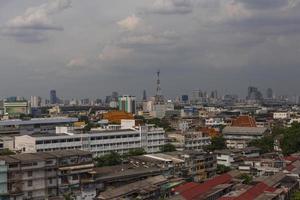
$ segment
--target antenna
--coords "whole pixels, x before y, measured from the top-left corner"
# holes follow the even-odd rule
[[[156,96],[160,96],[161,94],[160,81],[160,70],[158,70],[157,73],[157,83]]]

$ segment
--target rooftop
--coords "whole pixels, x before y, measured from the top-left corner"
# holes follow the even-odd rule
[[[267,128],[263,127],[238,127],[226,126],[223,130],[223,134],[234,134],[238,135],[245,134],[257,135],[261,135],[267,131]]]
[[[0,122],[0,126],[11,126],[26,125],[43,124],[63,123],[69,123],[76,122],[79,120],[76,118],[72,118],[60,117],[57,117],[53,118],[33,118],[29,120],[11,119],[13,120],[1,120]]]
[[[4,156],[0,156],[0,160],[3,160],[7,162],[8,163],[24,162],[29,161],[39,161],[51,158],[55,158],[68,157],[79,155],[82,156],[86,156],[91,154],[92,153],[80,150],[65,150],[63,151],[59,151],[47,152],[29,153],[25,153],[13,155]]]

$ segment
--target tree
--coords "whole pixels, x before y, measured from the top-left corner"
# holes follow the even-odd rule
[[[171,131],[175,130],[171,127],[169,122],[167,122],[169,121],[163,118],[164,119],[155,118],[150,119],[146,120],[146,123],[149,124],[153,124],[157,127],[161,127],[162,128],[166,131]]]
[[[139,115],[136,115],[133,117],[137,120],[139,120],[145,123],[146,123],[146,120],[144,116]]]
[[[284,155],[288,155],[296,152],[299,151],[300,147],[300,124],[298,123],[293,123],[291,127],[284,130],[283,137],[281,141],[280,140],[281,148],[282,150]]]
[[[118,165],[122,163],[122,159],[120,155],[116,152],[109,152],[111,153],[95,158],[97,168],[98,167],[111,166]]]
[[[217,137],[213,137],[211,140],[211,144],[205,147],[205,150],[209,151],[220,150],[228,148],[226,147],[225,138],[222,136],[215,136]]]
[[[8,155],[15,155],[16,153],[6,148],[2,150],[1,149],[0,154],[1,156]]]
[[[217,174],[222,174],[230,171],[232,169],[230,167],[220,164],[218,165],[217,166]]]
[[[252,140],[249,144],[249,146],[251,146],[259,148],[261,151],[261,153],[265,153],[272,152],[274,149],[274,139],[272,135],[267,135],[269,136],[265,136],[260,139]]]
[[[161,153],[162,152],[172,152],[176,151],[176,147],[172,144],[168,143],[164,145],[160,148]]]
[[[142,148],[135,148],[137,149],[133,149],[129,150],[129,154],[128,152],[127,156],[137,156],[146,154],[146,151]]]
[[[250,184],[252,182],[253,178],[253,177],[247,174],[244,173],[240,175],[239,178],[242,179],[244,184]]]
[[[297,191],[293,193],[291,199],[292,200],[300,200],[300,191]]]

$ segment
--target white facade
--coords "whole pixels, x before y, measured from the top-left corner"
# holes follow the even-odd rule
[[[217,156],[217,164],[219,165],[223,165],[228,167],[232,167],[231,166],[234,161],[233,155],[229,154],[224,154],[218,153]]]
[[[273,119],[290,119],[290,113],[288,112],[274,112],[273,115]]]
[[[35,96],[31,96],[30,99],[30,104],[32,108],[40,107],[41,105],[41,100],[42,102],[41,97]]]
[[[204,136],[202,132],[188,132],[184,134],[185,141],[183,142],[185,143],[184,146],[185,150],[200,150],[204,147],[211,144],[211,137]]]
[[[57,150],[74,149],[79,149],[88,151],[92,152],[95,156],[99,156],[113,151],[117,152],[121,154],[127,153],[130,149],[143,148],[149,153],[154,153],[160,151],[160,147],[165,144],[165,131],[161,128],[155,128],[152,126],[142,126],[144,127],[139,127],[133,130],[126,130],[104,131],[91,132],[87,134],[74,134],[70,133],[66,134],[41,135],[33,135],[15,136],[15,148],[24,152],[44,152]]]
[[[22,134],[31,134],[36,132],[45,133],[55,133],[55,130],[56,126],[66,126],[73,123],[78,121],[78,119],[76,118],[56,117],[52,117],[54,118],[33,118],[30,120],[21,120],[17,119],[9,120],[4,120],[0,121],[0,133],[3,134],[9,133]]]
[[[208,126],[217,126],[224,125],[226,124],[222,118],[208,118],[210,119],[205,119],[205,125]]]

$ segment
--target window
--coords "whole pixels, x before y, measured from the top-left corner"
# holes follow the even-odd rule
[[[28,191],[28,197],[32,197],[32,191]]]
[[[49,161],[46,161],[47,166],[48,165],[53,163],[53,161],[51,160],[47,160]]]
[[[28,171],[27,174],[28,177],[32,177],[32,171]]]
[[[30,187],[32,186],[32,180],[30,180],[27,182],[27,186]]]

